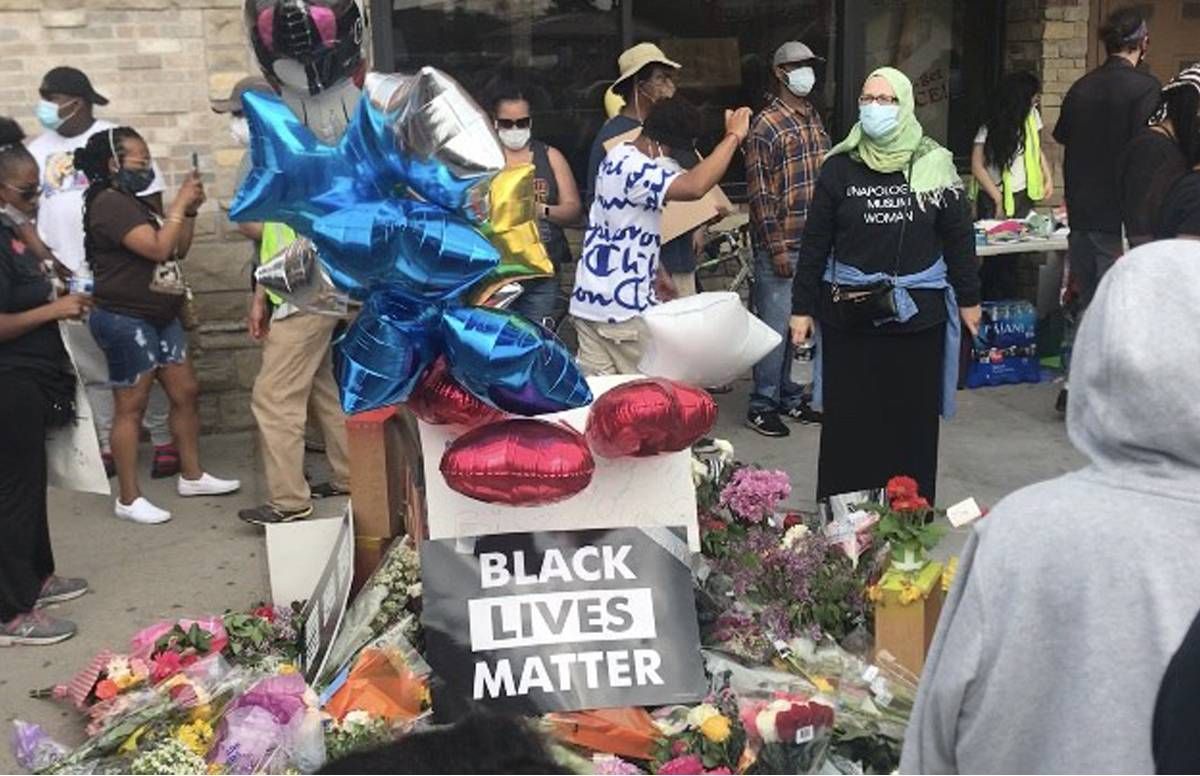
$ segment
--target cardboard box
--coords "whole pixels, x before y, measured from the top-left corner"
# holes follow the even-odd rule
[[[918,574],[914,582],[923,594],[916,601],[901,603],[902,590],[888,583],[888,575],[881,581],[882,599],[877,603],[875,611],[875,652],[887,651],[894,655],[900,664],[919,676],[934,635],[944,598],[941,580],[943,568],[942,563],[930,563]]]
[[[421,449],[414,417],[402,407],[388,407],[351,416],[347,421],[355,527],[357,535],[372,537],[393,537],[404,532],[407,510],[408,481],[421,469]]]
[[[350,594],[352,600],[382,561],[395,537],[379,537],[355,535],[354,562],[354,577]]]

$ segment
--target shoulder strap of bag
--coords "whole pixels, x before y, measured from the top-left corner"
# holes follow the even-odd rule
[[[898,272],[901,260],[906,228],[909,218],[909,213],[905,212],[901,222],[901,231],[897,247],[892,276],[894,282],[898,277]],[[837,252],[835,247],[832,258],[832,279],[831,286],[835,302],[840,295],[840,285],[837,279]],[[910,187],[909,198],[909,205],[911,209],[913,196],[911,188],[911,178],[916,155],[916,150],[910,158],[906,177],[906,181]]]

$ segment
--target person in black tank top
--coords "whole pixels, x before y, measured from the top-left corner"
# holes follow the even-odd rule
[[[522,88],[514,84],[499,84],[492,91],[490,111],[504,150],[507,167],[534,164],[539,233],[555,268],[555,277],[523,281],[523,293],[513,304],[511,309],[551,329],[564,311],[560,302],[558,270],[573,259],[562,227],[575,224],[581,215],[582,209],[578,188],[566,159],[558,150],[540,141],[532,139],[532,119],[530,102]]]

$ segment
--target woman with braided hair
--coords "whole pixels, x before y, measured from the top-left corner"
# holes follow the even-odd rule
[[[199,463],[198,442],[197,381],[187,353],[185,336],[179,318],[186,292],[177,263],[190,249],[197,210],[205,200],[204,189],[195,171],[184,180],[164,218],[138,195],[153,179],[150,152],[144,140],[129,127],[116,127],[94,135],[75,154],[75,169],[85,173],[90,183],[84,197],[85,250],[95,275],[95,309],[88,320],[91,331],[107,358],[115,405],[111,442],[121,492],[115,503],[115,516],[145,525],[169,521],[171,513],[152,504],[141,494],[136,470],[139,430],[153,380],[158,379],[170,401],[170,428],[180,455],[181,473],[176,486],[180,497],[233,493],[241,486],[237,480],[222,480],[205,473]]]
[[[23,144],[24,133],[12,119],[0,118],[0,646],[53,644],[69,638],[77,631],[74,623],[46,615],[40,606],[77,598],[89,590],[85,580],[56,577],[47,517],[47,465],[45,445],[47,431],[74,421],[75,378],[58,330],[58,321],[81,318],[92,304],[87,296],[69,295],[54,300],[51,281],[31,245],[40,191],[38,165]]]

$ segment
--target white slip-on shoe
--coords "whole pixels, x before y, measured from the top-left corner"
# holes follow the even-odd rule
[[[121,503],[120,499],[116,499],[114,513],[119,518],[142,524],[158,524],[168,522],[171,518],[171,513],[156,506],[143,497],[139,497],[128,505]]]
[[[202,473],[201,477],[195,480],[186,479],[181,475],[178,479],[177,484],[178,494],[182,497],[230,494],[240,489],[240,480],[227,480],[214,477],[207,473]]]

